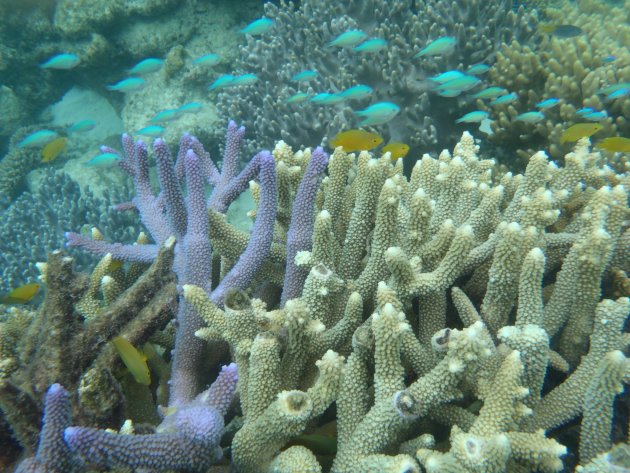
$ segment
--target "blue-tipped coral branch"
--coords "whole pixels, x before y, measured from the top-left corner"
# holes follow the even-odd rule
[[[16,473],[70,473],[76,470],[77,465],[63,437],[65,429],[69,427],[71,420],[70,404],[68,392],[59,384],[54,384],[48,389],[44,403],[45,409],[42,429],[36,455],[23,461],[16,470]]]
[[[149,177],[148,149],[143,141],[134,142],[128,134],[123,135],[122,142],[125,155],[119,165],[132,176],[136,193],[133,203],[138,210],[142,221],[156,243],[152,245],[121,245],[95,241],[75,233],[67,233],[68,246],[76,246],[101,255],[111,253],[113,258],[127,261],[144,262],[151,261],[159,246],[172,234],[177,241],[173,268],[179,285],[192,284],[202,287],[209,293],[212,284],[211,263],[212,248],[208,235],[208,208],[225,210],[244,188],[245,184],[257,174],[262,188],[256,223],[247,247],[238,261],[209,297],[220,306],[227,287],[246,288],[268,255],[271,245],[276,212],[275,162],[268,151],[259,152],[241,174],[236,174],[244,130],[232,121],[228,126],[223,169],[220,173],[199,141],[187,134],[182,137],[177,157],[174,161],[163,139],[155,139],[153,146],[161,192],[157,196],[152,193]],[[201,319],[182,299],[178,308],[177,320],[179,325],[174,347],[169,407],[177,407],[192,401],[200,389],[200,370],[204,343],[193,334],[202,327]],[[214,186],[214,191],[207,202],[204,192],[205,182]],[[184,183],[188,190],[185,198],[183,191]]]
[[[65,440],[70,449],[77,454],[87,464],[93,464],[109,468],[125,467],[138,468],[148,468],[161,471],[179,469],[199,471],[212,465],[222,458],[222,451],[219,445],[224,426],[223,416],[226,414],[233,397],[238,379],[236,365],[233,363],[224,367],[216,380],[209,389],[201,393],[191,402],[182,406],[165,418],[155,434],[133,435],[123,435],[93,428],[71,427],[65,429]]]
[[[310,251],[312,246],[312,238],[314,218],[315,199],[325,170],[328,163],[328,157],[321,147],[317,147],[313,152],[303,177],[298,188],[293,205],[291,221],[287,239],[287,262],[281,302],[282,307],[289,300],[300,296],[308,273],[308,269],[297,265],[295,261],[295,257],[299,251]]]

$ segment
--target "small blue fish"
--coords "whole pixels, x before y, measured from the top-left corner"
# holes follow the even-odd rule
[[[601,59],[605,63],[611,63],[613,62],[618,58],[614,55],[609,55]]]
[[[474,76],[465,75],[439,85],[433,89],[438,91],[443,90],[453,90],[464,91],[469,90],[482,82],[478,78]]]
[[[380,102],[374,104],[363,110],[353,112],[358,116],[364,118],[359,124],[359,126],[363,126],[376,125],[386,123],[393,119],[400,111],[400,107],[393,103],[389,102]]]
[[[154,58],[148,58],[141,61],[131,68],[127,72],[132,75],[139,75],[151,73],[156,72],[162,68],[164,61],[160,59]]]
[[[603,88],[596,91],[595,93],[597,94],[601,94],[608,95],[618,90],[622,89],[626,89],[630,88],[630,82],[624,82],[622,83],[614,84]]]
[[[334,94],[326,93],[319,93],[309,99],[310,102],[316,103],[320,103],[320,102],[325,100],[332,96]]]
[[[535,106],[540,109],[543,110],[549,109],[554,107],[560,103],[560,100],[557,98],[550,98],[537,103]]]
[[[454,50],[457,40],[453,37],[448,36],[446,37],[442,37],[435,40],[430,43],[424,48],[413,56],[415,58],[426,56],[444,55],[449,54]]]
[[[115,166],[122,159],[119,155],[115,153],[101,153],[88,161],[83,165],[87,167],[102,168],[110,168]]]
[[[339,35],[333,40],[328,43],[328,47],[332,47],[336,46],[341,47],[353,47],[364,41],[368,37],[363,31],[357,30],[350,30]]]
[[[213,53],[209,53],[199,57],[193,60],[192,62],[194,65],[205,66],[210,67],[218,64],[221,59],[219,55]]]
[[[310,101],[319,105],[333,105],[342,102],[344,99],[340,94],[320,93],[310,99]]]
[[[630,88],[621,88],[607,95],[605,99],[607,101],[611,101],[628,96],[630,93]]]
[[[489,114],[484,111],[474,111],[468,113],[454,121],[457,123],[479,123],[484,119],[488,118]]]
[[[311,80],[315,78],[319,75],[317,71],[311,70],[304,70],[294,75],[290,80],[290,81],[295,82],[306,82]]]
[[[482,90],[472,95],[472,98],[481,99],[493,99],[499,96],[507,93],[507,90],[501,87],[496,86],[492,86]]]
[[[544,114],[540,112],[536,111],[529,111],[531,112],[526,112],[519,115],[515,117],[515,120],[522,121],[528,123],[535,123],[539,122],[545,118]]]
[[[96,121],[88,119],[79,121],[73,124],[67,129],[68,133],[85,132],[92,130],[96,127],[97,123]]]
[[[226,74],[219,77],[209,86],[209,90],[211,90],[223,88],[230,87],[235,78],[235,76],[230,74]]]
[[[480,75],[484,74],[489,71],[490,67],[489,65],[485,64],[477,64],[470,66],[466,72],[471,75]]]
[[[31,134],[26,137],[18,144],[18,148],[28,148],[46,145],[47,144],[55,139],[59,136],[56,132],[50,130],[44,129],[45,130],[40,130]]]
[[[294,94],[286,99],[285,98],[285,103],[293,104],[302,103],[309,99],[310,94],[306,93],[299,93],[299,92]]]
[[[75,67],[80,63],[80,59],[77,55],[68,53],[63,53],[52,57],[45,62],[40,65],[41,68],[48,69],[52,69],[67,70],[71,69]]]
[[[596,121],[600,121],[608,117],[608,115],[606,111],[599,111],[597,112],[593,112],[586,114],[582,115],[584,119],[595,122]]]
[[[349,88],[340,93],[341,97],[346,100],[358,100],[363,99],[369,97],[373,93],[373,89],[369,86],[360,84]]]
[[[138,91],[143,89],[146,85],[146,81],[141,78],[132,77],[120,81],[115,84],[106,86],[107,89],[111,91],[117,91],[125,93],[130,92]]]
[[[387,41],[381,38],[373,38],[368,40],[353,48],[353,51],[363,53],[374,53],[382,50],[387,47],[388,43]]]
[[[518,96],[516,92],[512,92],[510,93],[502,96],[495,99],[488,103],[492,106],[509,104],[517,100]]]
[[[158,125],[152,125],[143,128],[137,131],[136,133],[143,136],[152,137],[158,137],[163,135],[166,129]]]
[[[237,76],[231,81],[230,86],[242,86],[251,85],[255,83],[259,80],[258,75],[249,73],[248,74],[244,74]]]
[[[442,73],[436,76],[431,77],[430,80],[438,83],[442,84],[461,77],[465,75],[463,72],[456,70],[451,70]]]
[[[267,32],[272,28],[274,24],[273,20],[265,18],[261,18],[254,21],[249,24],[244,28],[239,31],[244,34],[248,34],[254,36],[263,34]]]
[[[595,112],[594,108],[586,107],[578,110],[576,112],[577,115],[582,116]]]
[[[443,97],[450,97],[448,98],[456,97],[462,94],[461,90],[454,89],[450,90],[446,89],[447,90],[442,90],[437,92],[437,94]]]
[[[179,109],[167,109],[157,113],[155,116],[150,119],[150,123],[154,124],[168,122],[175,120],[179,117]]]
[[[180,113],[193,113],[193,114],[197,113],[201,111],[203,107],[203,104],[196,102],[189,102],[179,107],[177,110]]]

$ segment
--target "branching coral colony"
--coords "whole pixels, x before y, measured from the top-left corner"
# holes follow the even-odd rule
[[[555,472],[579,462],[586,472],[624,456],[610,451],[625,420],[615,414],[614,400],[630,377],[630,365],[625,355],[630,336],[622,331],[630,310],[626,281],[630,263],[628,216],[628,174],[615,174],[583,138],[558,168],[542,151],[533,155],[523,175],[493,175],[494,161],[479,158],[473,138],[466,132],[453,151],[418,160],[409,179],[387,154],[378,160],[365,151],[355,156],[336,149],[329,159],[322,149],[296,151],[280,141],[272,152],[259,152],[239,175],[236,167],[244,130],[230,122],[221,173],[195,138],[184,135],[175,161],[161,139],[152,144],[161,189],[157,196],[151,191],[147,147],[123,136],[125,155],[122,165],[134,179],[136,198],[124,208],[136,208],[154,243],[144,237],[134,246],[105,243],[96,230],[92,239],[69,233],[68,243],[105,256],[89,280],[71,272],[70,262],[58,252],[43,268],[48,285],[47,300],[38,312],[13,311],[0,324],[1,403],[25,416],[6,416],[31,458],[23,462],[19,471],[82,471],[89,467],[205,471],[212,463],[231,463],[238,472],[420,472],[499,472],[512,471]],[[149,430],[122,420],[132,417],[132,383],[117,380],[112,370],[115,358],[106,341],[120,333],[139,345],[151,339],[151,373],[158,379],[141,392],[167,406]],[[240,232],[227,221],[223,213],[248,184],[257,204],[252,234]],[[212,378],[205,362],[208,346],[215,354],[228,347],[231,360],[207,391],[202,388]],[[43,369],[42,350],[58,355],[48,360],[51,372],[31,379],[27,370],[36,360]],[[36,454],[37,406],[48,384],[43,429]],[[93,401],[111,391],[119,393],[119,410]],[[565,433],[567,423],[579,419],[580,438]],[[47,328],[53,336],[39,339],[39,351],[27,341]],[[168,325],[161,313],[176,305],[176,323]],[[101,338],[91,346],[81,342],[98,327]],[[63,335],[62,316],[73,323],[73,335]],[[175,304],[173,278],[165,269],[172,266],[179,297]],[[125,307],[145,307],[125,317]],[[141,304],[139,284],[149,291]],[[207,183],[214,189],[208,199],[205,193]],[[120,433],[98,429],[114,426]]]

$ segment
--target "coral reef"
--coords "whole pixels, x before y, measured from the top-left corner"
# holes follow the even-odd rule
[[[583,138],[558,167],[542,151],[531,156],[524,174],[499,173],[495,161],[480,158],[473,137],[466,132],[453,151],[418,160],[409,179],[402,174],[402,162],[336,150],[329,159],[321,149],[294,151],[282,141],[270,152],[260,151],[240,173],[236,173],[244,130],[230,122],[221,172],[195,137],[183,136],[175,160],[161,138],[153,143],[161,191],[156,197],[148,182],[148,148],[125,135],[123,167],[133,176],[137,196],[131,201],[154,240],[133,246],[105,242],[98,232],[91,238],[69,233],[69,244],[105,255],[90,279],[70,274],[69,261],[55,252],[43,268],[48,286],[46,301],[38,313],[11,312],[0,325],[0,352],[6,373],[0,385],[1,406],[22,444],[34,453],[38,402],[49,383],[60,382],[77,396],[72,422],[86,427],[68,427],[64,433],[66,445],[86,463],[102,467],[185,468],[200,471],[220,459],[217,448],[227,413],[224,442],[229,442],[229,461],[241,472],[330,471],[337,473],[360,471],[456,472],[557,471],[596,461],[622,439],[614,402],[628,378],[627,333],[622,332],[630,310],[629,298],[603,298],[601,283],[617,271],[627,271],[628,174],[613,172]],[[159,382],[148,388],[170,404],[155,431],[114,434],[99,430],[122,418],[110,412],[108,423],[86,412],[88,396],[100,388],[84,389],[85,380],[98,379],[94,370],[112,374],[107,350],[94,350],[86,361],[84,346],[99,331],[99,346],[126,328],[135,327],[134,344],[150,339],[164,348],[151,357]],[[211,415],[201,386],[213,377],[203,362],[206,342],[218,356],[226,345],[232,360],[228,385]],[[248,184],[257,206],[251,235],[238,230],[226,221],[223,213]],[[112,260],[132,262],[124,274],[140,263],[154,263],[125,293],[113,282],[119,269]],[[161,313],[175,302],[170,261],[180,289],[174,345]],[[205,451],[195,464],[178,453],[182,449]],[[140,293],[151,284],[143,310],[136,316]],[[564,427],[571,422],[580,428],[580,443]],[[68,340],[69,353],[60,342],[67,330],[79,331]],[[43,329],[56,335],[37,348]],[[240,403],[227,409],[235,385]],[[78,310],[90,323],[79,329]],[[214,188],[209,198],[203,193],[206,183]],[[176,447],[168,452],[163,443],[173,440]],[[156,367],[170,363],[171,372]]]
[[[627,96],[608,101],[601,89],[611,86],[630,82],[630,54],[627,49],[630,42],[630,28],[625,20],[622,9],[608,6],[600,11],[587,14],[583,11],[589,2],[565,2],[561,9],[550,8],[544,9],[550,23],[572,24],[581,28],[585,34],[572,38],[558,38],[548,34],[538,46],[515,41],[504,44],[497,54],[496,62],[487,75],[489,83],[518,93],[518,101],[508,105],[491,108],[478,101],[479,108],[491,111],[493,134],[489,139],[512,154],[512,149],[518,149],[519,156],[525,162],[536,149],[547,148],[552,158],[559,159],[572,149],[573,143],[562,143],[561,138],[564,130],[574,124],[587,121],[576,113],[580,108],[589,107],[597,111],[606,111],[608,116],[598,122],[602,127],[595,138],[618,135],[625,136],[630,132],[630,100]],[[559,106],[545,112],[546,119],[534,124],[520,122],[514,119],[518,114],[535,109],[535,104],[549,97],[559,98],[561,102]],[[618,167],[626,171],[627,161],[622,161]],[[606,62],[607,57],[616,58],[611,62]]]
[[[173,242],[161,250],[154,264],[142,274],[132,268],[109,270],[110,279],[116,278],[119,284],[116,298],[86,323],[75,307],[84,295],[88,286],[87,277],[73,272],[73,260],[59,251],[50,253],[47,263],[41,264],[42,278],[47,287],[45,299],[40,308],[30,313],[16,310],[7,314],[0,325],[0,345],[3,358],[0,382],[0,408],[11,426],[14,435],[27,452],[34,453],[39,429],[40,400],[50,385],[60,382],[67,388],[74,406],[74,418],[95,425],[108,425],[123,413],[118,410],[123,399],[110,395],[109,402],[97,405],[86,402],[85,392],[115,393],[117,384],[111,371],[115,365],[117,356],[105,343],[113,337],[122,334],[133,344],[143,344],[151,334],[165,326],[172,317],[172,311],[176,298],[175,286],[172,282],[171,268],[173,259]],[[89,389],[84,385],[100,381]]]
[[[120,213],[111,208],[113,203],[125,198],[126,189],[112,189],[112,198],[107,191],[102,199],[93,196],[88,188],[82,192],[77,184],[64,173],[50,168],[44,172],[35,192],[25,192],[6,209],[0,211],[2,222],[0,226],[0,293],[5,293],[18,286],[27,282],[36,280],[38,273],[36,266],[38,262],[45,261],[47,253],[63,246],[64,240],[64,232],[69,228],[88,228],[92,226],[105,229],[108,236],[120,241],[133,241],[133,235],[137,233],[135,221],[132,217]],[[84,271],[94,264],[94,259],[81,252],[72,252],[78,269]],[[32,153],[17,153],[24,159]]]
[[[402,473],[600,472],[626,469],[629,455],[628,384],[630,380],[630,170],[627,154],[598,150],[599,139],[630,134],[629,0],[597,1],[384,0],[239,2],[152,0],[27,0],[14,7],[0,1],[0,150],[0,281],[0,296],[38,276],[44,290],[28,305],[14,305],[4,296],[0,308],[0,469],[19,473],[111,471]],[[371,130],[412,146],[409,158],[395,160],[389,153],[322,149],[337,132],[358,126],[355,111],[377,101],[392,101],[402,108],[394,119]],[[467,95],[438,96],[430,77],[443,72],[465,71],[473,64],[488,69],[482,81],[515,93],[516,101],[495,107]],[[41,164],[40,150],[15,145],[44,126],[66,136],[68,123],[104,114],[113,117],[93,135],[75,135],[71,153],[52,163]],[[164,59],[160,69],[147,75],[145,89],[123,95],[103,89],[121,78],[122,70],[148,56]],[[157,113],[196,100],[151,143],[124,133],[121,152],[113,148],[111,134],[145,127]],[[295,92],[335,94],[360,83],[372,87],[371,96],[328,104],[286,101]],[[371,53],[328,44],[335,37],[354,28],[386,41],[387,47]],[[564,130],[585,120],[577,110],[586,107],[605,112],[593,137],[565,141]],[[80,149],[88,150],[98,138],[102,152],[116,154],[119,170],[84,169]],[[453,121],[474,107],[489,112],[490,123],[480,124],[488,139],[478,140]],[[252,84],[208,92],[207,85],[217,73],[256,74]],[[62,51],[81,55],[73,71],[38,68],[36,64]],[[516,117],[549,97],[560,100],[533,124]],[[244,34],[236,28],[262,13],[272,26],[266,34]],[[454,50],[438,55],[416,55],[433,40],[453,36]],[[234,117],[250,130],[229,119],[224,140],[218,139],[220,116]],[[192,59],[211,52],[222,56],[212,67]],[[306,82],[290,78],[307,69],[318,72]]]
[[[148,0],[127,2],[119,0],[94,1],[90,0],[33,1],[27,0],[18,6],[8,2],[0,2],[0,70],[3,82],[0,92],[0,103],[4,112],[0,122],[0,156],[6,152],[8,139],[23,123],[47,121],[41,113],[46,107],[55,102],[73,85],[103,91],[105,86],[119,80],[122,72],[144,57],[165,57],[174,48],[186,47],[186,54],[200,55],[212,51],[228,57],[235,41],[236,33],[232,26],[260,9],[259,2],[251,1],[224,4],[220,2],[179,2],[171,0]],[[38,68],[38,64],[60,52],[75,53],[81,58],[80,64],[71,71],[54,71]],[[163,99],[169,95],[178,100],[180,83],[168,88],[163,81],[160,91]],[[142,121],[152,117],[150,110],[144,112]],[[178,106],[193,98],[187,97]],[[206,83],[198,88],[204,90]]]
[[[360,108],[359,103],[342,102],[336,105],[320,105],[309,102],[297,104],[285,103],[288,97],[299,91],[313,95],[320,92],[340,92],[356,84],[366,84],[374,89],[373,101],[391,101],[401,106],[401,113],[395,119],[377,129],[393,141],[402,141],[423,152],[438,152],[456,140],[459,132],[451,126],[466,103],[466,98],[445,98],[429,92],[430,85],[426,79],[433,75],[451,69],[464,69],[473,64],[492,60],[500,41],[516,40],[525,42],[534,35],[536,26],[535,15],[521,9],[517,14],[511,10],[512,2],[501,0],[484,2],[475,0],[410,2],[377,0],[340,2],[307,0],[295,5],[289,2],[265,3],[265,17],[275,22],[272,36],[249,37],[234,65],[236,72],[256,73],[260,79],[257,84],[218,94],[218,106],[222,116],[229,116],[244,122],[254,133],[255,147],[271,146],[276,136],[293,146],[326,141],[342,130],[357,127],[352,109]],[[374,54],[363,55],[346,48],[327,48],[326,44],[339,34],[351,29],[360,29],[369,35],[387,40],[388,48]],[[441,36],[455,36],[457,43],[454,54],[419,58],[411,57],[429,42]],[[304,86],[289,81],[294,74],[307,69],[317,71],[320,75]]]

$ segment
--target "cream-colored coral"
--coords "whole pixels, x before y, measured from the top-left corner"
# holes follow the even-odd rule
[[[613,101],[605,101],[606,94],[599,91],[607,86],[630,82],[630,71],[628,46],[630,42],[630,30],[621,8],[609,5],[604,10],[586,7],[597,2],[563,2],[562,7],[545,9],[550,24],[569,24],[582,28],[583,34],[569,40],[551,35],[542,35],[540,46],[532,47],[514,42],[504,45],[488,75],[491,83],[518,93],[518,102],[492,109],[493,127],[494,134],[491,139],[504,145],[511,143],[522,150],[519,154],[523,158],[531,154],[533,146],[548,147],[550,154],[553,158],[560,158],[570,150],[572,143],[561,143],[562,132],[572,125],[586,121],[575,113],[584,107],[607,111],[608,117],[599,122],[602,128],[596,135],[595,140],[608,136],[626,136],[630,128],[630,100],[627,96]],[[562,99],[560,105],[544,112],[547,117],[539,123],[531,124],[515,121],[516,114],[535,109],[536,103],[551,97]],[[604,62],[609,55],[616,58],[612,63]],[[485,109],[486,105],[478,101],[479,105]],[[623,161],[618,165],[623,169]]]

